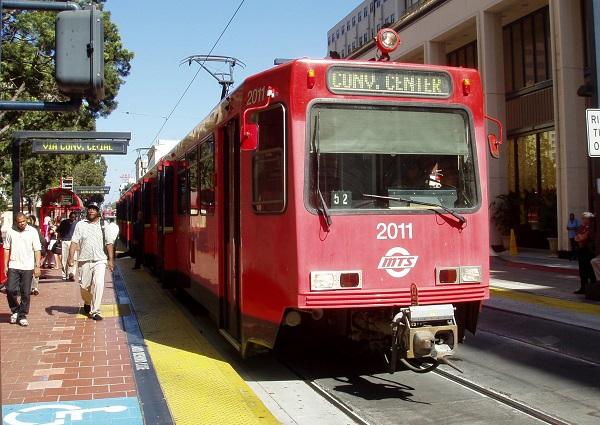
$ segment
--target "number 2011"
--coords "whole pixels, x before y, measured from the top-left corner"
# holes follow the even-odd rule
[[[259,88],[248,91],[247,95],[248,99],[246,104],[247,106],[255,104],[255,103],[264,102],[265,98],[266,89],[265,86]]]
[[[412,231],[412,223],[405,224],[403,223],[399,224],[391,223],[388,224],[384,223],[377,223],[377,229],[379,233],[377,235],[377,239],[386,240],[388,239],[393,240],[400,238],[401,239],[412,239],[413,236]]]

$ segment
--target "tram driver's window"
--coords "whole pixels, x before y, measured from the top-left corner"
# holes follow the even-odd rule
[[[282,105],[275,105],[270,108],[254,114],[252,121],[259,126],[259,136],[258,147],[252,157],[252,208],[257,213],[279,213],[284,211],[286,203],[286,174],[285,151],[285,111]]]

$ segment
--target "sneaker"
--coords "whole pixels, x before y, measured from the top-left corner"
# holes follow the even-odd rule
[[[39,295],[39,290],[37,289],[33,289],[31,292],[32,295],[37,295],[35,296]]]
[[[91,310],[91,305],[88,304],[84,304],[84,311],[86,315],[89,315]]]
[[[90,317],[94,320],[98,321],[103,320],[103,317],[99,314],[95,314],[91,315],[92,316]]]
[[[21,318],[19,321],[20,326],[25,327],[29,325],[29,324],[26,318]]]
[[[585,294],[585,290],[580,288],[580,289],[577,290],[572,293],[576,294]]]
[[[15,324],[17,322],[18,314],[19,313],[13,313],[10,318],[10,322],[11,324]]]
[[[74,274],[72,273],[70,273],[69,276],[69,280],[74,282],[75,280]]]

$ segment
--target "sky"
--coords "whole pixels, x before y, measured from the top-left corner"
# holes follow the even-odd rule
[[[103,9],[111,13],[111,19],[118,27],[123,47],[135,54],[131,67],[131,72],[117,94],[118,108],[108,117],[97,120],[97,132],[132,132],[126,155],[105,155],[107,166],[106,185],[111,187],[110,193],[105,196],[105,204],[119,200],[119,184],[125,181],[122,176],[135,174],[135,160],[157,140],[184,138],[212,109],[220,100],[221,88],[216,79],[196,63],[179,65],[190,56],[208,54],[233,57],[244,63],[245,67],[235,65],[233,75],[235,88],[248,76],[272,67],[275,58],[322,58],[327,56],[327,32],[360,4],[360,0],[220,0],[216,1],[194,0],[162,1],[150,0],[107,0]],[[228,66],[214,63],[215,72],[228,71]]]

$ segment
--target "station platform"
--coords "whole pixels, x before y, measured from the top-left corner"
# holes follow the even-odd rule
[[[600,330],[600,301],[592,299],[588,296],[573,293],[580,285],[578,262],[552,256],[548,250],[527,248],[519,248],[514,256],[507,251],[499,253],[490,252],[490,299],[484,301],[484,306],[513,312],[593,329]],[[592,288],[597,295],[600,291],[600,282]]]
[[[134,271],[132,258],[117,259],[115,271],[107,274],[102,309],[103,321],[95,321],[84,316],[78,283],[61,280],[60,271],[44,269],[37,296],[32,296],[28,328],[9,323],[10,316],[6,301],[0,303],[2,418],[6,425],[37,424],[113,424],[117,425],[206,424],[351,424],[350,419],[324,415],[312,401],[293,393],[293,382],[283,382],[277,390],[261,390],[253,381],[254,377],[242,376],[199,331],[148,271]],[[524,250],[513,256],[505,253],[491,255],[491,297],[484,304],[492,308],[513,310],[600,329],[600,304],[571,293],[578,283],[576,262],[549,257],[546,250]],[[293,404],[291,398],[300,398],[296,401],[308,407],[300,418],[296,413],[279,411]],[[289,398],[278,403],[269,402],[279,390]]]

